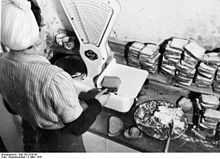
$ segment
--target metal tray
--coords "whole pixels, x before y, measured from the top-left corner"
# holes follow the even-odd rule
[[[154,113],[159,110],[159,107],[163,106],[171,110],[176,111],[178,112],[179,110],[174,104],[164,100],[147,100],[149,101],[145,101],[138,105],[135,111],[134,115],[134,119],[138,127],[147,135],[160,140],[166,140],[168,137],[169,130],[169,126],[167,125],[162,123],[158,118],[154,116]],[[179,120],[185,126],[182,128],[177,126],[177,125],[172,129],[175,129],[171,135],[171,139],[176,139],[178,138],[185,132],[188,127],[188,126],[186,118],[183,113],[179,119]],[[176,119],[177,120],[176,118],[174,121],[174,123]],[[141,111],[142,113],[139,112]]]

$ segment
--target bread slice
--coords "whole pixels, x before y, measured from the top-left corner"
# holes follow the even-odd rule
[[[151,58],[145,57],[146,56],[142,54],[141,53],[139,57],[140,63],[145,62],[151,63],[155,63],[158,62],[160,56],[159,52],[158,54],[155,54],[155,56]]]
[[[204,117],[208,119],[216,119],[214,120],[220,121],[220,111],[215,110],[211,109],[206,109],[204,113]]]
[[[174,76],[175,74],[175,70],[170,70],[162,66],[161,68],[161,72],[165,75],[169,75]]]
[[[189,68],[194,69],[195,69],[195,65],[192,65],[192,64],[185,62],[187,61],[181,60],[180,64],[181,62],[181,66],[182,65]]]
[[[209,73],[203,72],[198,71],[198,75],[199,75],[212,81],[214,80],[214,75]]]
[[[176,74],[176,79],[180,81],[183,81],[184,82],[192,80],[192,78],[185,76],[183,76],[179,74],[177,76]]]
[[[164,55],[165,58],[169,60],[170,59],[176,59],[180,60],[181,59],[181,55],[176,55],[168,54],[167,51]]]
[[[169,70],[176,70],[176,67],[175,66],[164,63],[162,63],[162,67]]]
[[[194,78],[196,70],[197,69],[192,70],[192,72],[188,72],[184,70],[179,70],[181,69],[177,68],[176,75],[179,76],[187,77],[192,79],[193,78]]]
[[[141,66],[149,67],[153,67],[152,68],[156,66],[158,64],[156,63],[151,63],[145,62],[141,62]]]
[[[215,109],[215,110],[220,106],[218,105],[207,104],[202,102],[200,103],[202,107],[207,109],[207,108],[211,109]]]
[[[102,88],[106,89],[104,88],[106,88],[110,91],[114,92],[117,91],[121,83],[121,81],[119,77],[115,76],[105,76],[102,81],[101,84]]]
[[[132,44],[129,48],[129,52],[138,52],[139,54],[140,50],[142,50],[145,45],[144,43],[136,41],[137,42],[132,43]]]
[[[170,47],[181,50],[183,50],[184,46],[188,43],[188,40],[187,39],[177,38],[173,38],[170,44]]]
[[[212,105],[219,105],[220,103],[219,98],[217,96],[211,95],[202,94],[201,97],[201,99],[202,103]]]
[[[184,49],[190,53],[191,55],[197,59],[201,60],[203,56],[205,53],[205,49],[199,45],[194,41],[191,41],[191,42],[185,45],[184,48]]]
[[[216,68],[203,63],[199,63],[201,64],[199,65],[198,70],[202,72],[206,72],[211,74],[215,74],[216,70]]]
[[[187,57],[185,51],[184,54],[182,61],[183,61],[189,64],[193,67],[195,67],[197,65],[198,61],[198,60],[192,57],[188,56]]]
[[[171,48],[169,45],[171,44],[169,43],[166,47],[165,49],[167,53],[168,52],[175,54],[182,54],[183,51],[178,49]]]
[[[124,127],[124,125],[121,119],[115,116],[111,116],[109,119],[108,126],[108,135],[111,136],[116,136],[120,135],[120,134]]]
[[[208,122],[203,120],[200,124],[200,126],[204,127],[202,128],[211,129],[216,129],[217,127],[218,122]]]
[[[195,68],[189,67],[188,66],[181,63],[178,63],[176,66],[177,69],[183,71],[181,72],[189,73],[193,73],[194,74],[196,70]]]
[[[177,59],[174,59],[170,60],[172,59],[167,59],[164,55],[162,59],[162,64],[164,64],[174,66],[179,62],[179,59],[175,60]]]
[[[201,74],[197,74],[196,78],[196,82],[198,82],[210,84],[213,82],[213,79],[210,79],[200,75]]]
[[[183,81],[177,80],[176,82],[181,85],[188,86],[190,86],[192,84],[192,80],[188,81]]]
[[[155,45],[151,44],[152,45],[148,44],[150,45],[145,45],[143,49],[141,50],[141,54],[146,55],[144,56],[151,57],[155,55],[153,54],[157,54],[158,47],[155,43]]]

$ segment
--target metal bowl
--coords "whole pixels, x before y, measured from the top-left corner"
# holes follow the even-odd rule
[[[182,113],[182,115],[177,119],[173,120],[174,122],[177,120],[183,124],[185,125],[182,128],[177,125],[174,127],[171,135],[171,139],[176,139],[180,137],[186,130],[188,127],[187,121],[185,116],[183,112],[179,112],[183,110],[177,108],[174,104],[165,100],[147,100],[149,101],[145,101],[142,103],[137,105],[137,107],[134,114],[134,119],[139,129],[140,129],[147,135],[155,138],[161,140],[166,140],[168,137],[170,126],[162,123],[159,118],[158,118],[153,114],[157,111],[159,111],[159,107],[163,106],[171,111],[175,111],[175,113]]]

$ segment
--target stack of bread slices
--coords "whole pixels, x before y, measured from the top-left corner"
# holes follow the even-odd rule
[[[217,66],[208,64],[203,62],[202,61],[199,65],[195,81],[195,83],[198,87],[202,87],[209,88],[211,87],[214,80],[215,75],[217,68]]]
[[[128,65],[133,67],[140,68],[140,60],[139,62],[140,51],[144,48],[145,44],[141,42],[135,41],[137,42],[133,42],[129,48],[127,58]]]
[[[158,52],[159,48],[158,45],[151,43],[147,44],[145,44],[144,48],[141,50],[139,59],[140,59],[141,68],[147,70],[151,73],[153,73],[153,74],[157,72],[158,68],[158,63],[160,55],[159,50]]]
[[[176,77],[176,82],[182,85],[186,85],[189,86],[192,84],[196,71],[196,67],[203,54],[205,53],[205,49],[204,49],[198,45],[198,44],[193,41],[188,41],[188,43],[187,44],[183,46],[184,52],[181,60],[178,64],[177,66]]]
[[[219,108],[220,102],[218,97],[213,95],[208,95],[202,94],[199,99],[200,103],[201,106],[204,111],[204,114],[201,122],[200,125],[202,125],[204,128],[211,129],[215,130],[219,121],[220,121],[220,111],[216,109],[218,109]]]
[[[180,61],[182,56],[183,51],[183,47],[188,41],[184,39],[178,38],[172,38],[168,43],[165,48],[165,52],[164,50],[163,56],[161,68],[162,73],[169,74],[167,75],[175,76],[176,66]]]

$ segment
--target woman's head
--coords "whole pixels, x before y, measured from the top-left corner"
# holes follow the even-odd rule
[[[37,43],[39,43],[40,35],[39,28],[35,18],[31,9],[31,3],[26,0],[3,0],[2,13],[1,34],[1,40],[3,44],[12,50],[24,50],[33,46]]]

